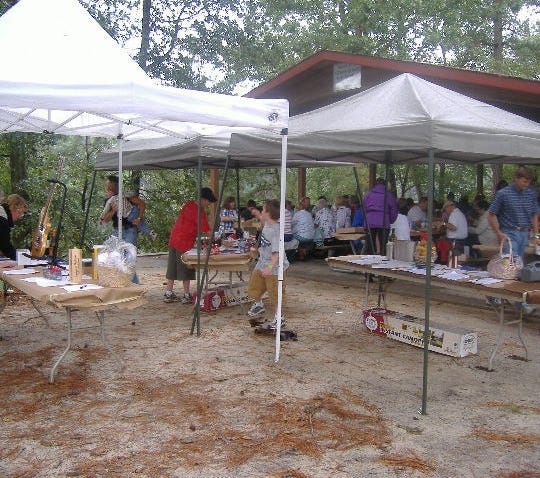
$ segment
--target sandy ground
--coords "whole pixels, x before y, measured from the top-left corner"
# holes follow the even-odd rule
[[[238,306],[202,315],[202,336],[191,335],[192,308],[162,301],[165,259],[148,257],[139,261],[139,273],[148,290],[146,306],[130,311],[114,310],[107,314],[107,338],[126,366],[121,370],[100,341],[97,328],[76,330],[72,350],[60,366],[56,383],[48,384],[47,373],[65,345],[65,318],[62,312],[45,306],[51,327],[46,326],[26,297],[12,296],[0,319],[2,369],[0,373],[0,477],[8,477],[378,477],[540,477],[540,405],[539,400],[540,320],[537,314],[526,321],[523,334],[529,350],[529,362],[514,358],[523,354],[515,328],[508,327],[492,373],[483,371],[497,337],[496,317],[480,297],[459,298],[440,291],[433,294],[431,317],[439,323],[457,325],[479,332],[479,354],[464,359],[429,353],[427,416],[418,413],[421,406],[423,368],[422,349],[366,333],[359,320],[364,301],[362,277],[330,271],[322,260],[293,263],[288,279],[286,318],[299,340],[282,342],[280,362],[274,363],[275,343],[273,337],[256,335]],[[388,308],[418,315],[424,314],[420,287],[397,283],[388,299]],[[95,315],[78,312],[74,321],[77,328],[96,324]]]

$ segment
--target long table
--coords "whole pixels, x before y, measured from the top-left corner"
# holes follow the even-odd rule
[[[113,288],[107,287],[96,289],[89,289],[86,284],[92,284],[92,280],[84,280],[77,290],[70,292],[59,286],[47,287],[40,286],[33,282],[24,281],[25,278],[40,276],[36,274],[12,275],[3,271],[0,276],[4,286],[2,307],[0,311],[5,309],[7,298],[7,288],[11,287],[19,290],[30,297],[34,306],[43,318],[48,323],[38,304],[48,304],[66,311],[67,344],[60,356],[54,363],[49,373],[49,382],[54,384],[57,368],[71,348],[72,326],[72,312],[77,311],[90,311],[95,313],[99,322],[101,341],[122,368],[122,362],[109,345],[105,337],[105,311],[114,307],[130,309],[137,307],[145,303],[145,288],[141,286],[132,286],[120,288]]]
[[[472,293],[489,298],[489,303],[498,315],[499,327],[497,342],[489,358],[487,370],[493,370],[493,360],[502,342],[504,326],[516,324],[520,341],[525,351],[525,358],[527,361],[528,355],[527,349],[522,337],[522,307],[516,319],[505,320],[504,307],[504,302],[508,301],[511,305],[516,302],[534,304],[540,303],[540,282],[525,283],[520,281],[508,280],[491,284],[481,284],[473,283],[467,280],[451,280],[431,275],[431,285],[448,289],[454,292],[470,295]],[[366,305],[367,307],[370,291],[369,276],[376,276],[380,278],[399,280],[425,285],[426,279],[424,275],[415,274],[400,268],[391,269],[375,267],[371,264],[359,264],[358,261],[364,260],[369,256],[356,256],[328,257],[327,262],[333,270],[362,273],[366,275]],[[378,301],[384,300],[386,292],[392,281],[378,281]]]

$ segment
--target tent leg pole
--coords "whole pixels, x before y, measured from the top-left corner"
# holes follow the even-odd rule
[[[86,211],[85,218],[82,235],[81,237],[80,248],[84,249],[85,240],[88,224],[89,217],[92,201],[95,185],[97,172],[98,171],[94,170],[92,181],[89,194],[88,201],[86,205]]]
[[[429,335],[430,327],[429,319],[430,311],[431,285],[431,270],[432,260],[431,256],[432,240],[433,201],[434,179],[434,155],[433,150],[429,150],[428,177],[428,208],[427,212],[428,220],[428,235],[427,242],[426,265],[425,292],[425,312],[424,331],[423,336],[424,340],[423,359],[423,381],[422,398],[421,415],[427,415],[427,396],[428,374],[428,365],[430,334]]]

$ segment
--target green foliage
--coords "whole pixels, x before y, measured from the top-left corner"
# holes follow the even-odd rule
[[[312,204],[316,204],[316,199],[321,196],[325,196],[329,204],[333,204],[337,195],[356,195],[357,191],[357,186],[354,171],[354,166],[349,167],[315,168],[307,169],[306,180],[306,193],[311,199]],[[363,195],[366,191],[368,186],[368,168],[362,164],[356,167],[360,183],[360,190]]]
[[[12,6],[16,3],[16,0],[0,0],[0,16]]]
[[[21,220],[17,222],[12,234],[14,244],[20,248],[29,248],[34,230],[38,223],[40,213],[46,202],[52,186],[47,180],[54,177],[58,167],[60,158],[65,158],[65,165],[59,180],[66,185],[66,197],[63,216],[61,217],[63,190],[61,186],[55,186],[50,213],[52,228],[55,230],[61,218],[62,229],[59,245],[59,256],[65,256],[69,248],[82,246],[88,256],[93,244],[101,244],[112,232],[111,225],[99,226],[98,221],[106,197],[104,187],[106,176],[115,172],[97,172],[93,192],[92,183],[94,175],[94,161],[97,153],[112,144],[110,140],[92,138],[55,136],[47,138],[34,153],[25,157],[28,177],[23,185],[28,197],[30,210]],[[141,251],[162,251],[167,249],[169,233],[183,203],[196,196],[196,171],[152,171],[143,173],[141,196],[147,203],[146,219],[159,235],[155,243],[145,236],[139,235],[140,240],[139,247]],[[0,177],[6,195],[14,192],[9,183],[5,168],[1,168]],[[124,190],[133,189],[129,181],[130,174],[126,172],[124,176]],[[18,135],[23,142],[25,136],[43,136],[41,135]],[[88,220],[83,242],[83,233],[87,216]],[[3,142],[9,134],[0,138]]]

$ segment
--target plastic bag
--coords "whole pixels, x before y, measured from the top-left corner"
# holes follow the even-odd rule
[[[107,287],[124,287],[130,284],[135,270],[137,250],[135,246],[112,235],[103,245],[98,254],[97,258],[98,284]]]
[[[492,277],[507,280],[514,280],[518,279],[523,268],[523,262],[521,257],[513,254],[511,240],[510,242],[507,237],[505,240],[501,241],[499,253],[490,260],[487,266],[487,270]],[[509,244],[509,254],[503,254],[503,246],[506,239]]]

